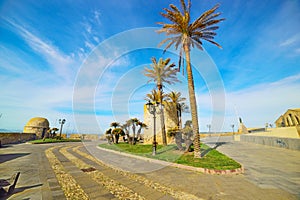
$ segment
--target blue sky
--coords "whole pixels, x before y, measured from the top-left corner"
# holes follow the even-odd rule
[[[164,55],[157,45],[164,36],[156,34],[153,30],[160,27],[155,23],[161,21],[167,22],[158,14],[171,3],[178,5],[179,1],[142,0],[80,1],[12,1],[0,0],[0,115],[0,128],[20,131],[30,118],[39,116],[48,118],[52,127],[58,126],[58,118],[67,119],[66,131],[71,132],[77,129],[81,132],[100,133],[107,129],[111,121],[123,122],[131,117],[143,118],[144,95],[154,88],[140,72],[151,63],[150,57],[169,57],[177,64],[177,54],[172,49]],[[300,0],[254,0],[250,1],[236,0],[215,1],[211,0],[193,0],[192,5],[192,15],[193,19],[217,3],[221,5],[219,9],[226,20],[221,23],[215,40],[223,46],[223,50],[204,42],[205,52],[193,51],[194,57],[193,62],[201,131],[207,131],[206,124],[213,124],[213,130],[230,130],[230,124],[238,125],[238,115],[248,127],[262,127],[266,122],[273,123],[287,108],[300,108]],[[174,85],[166,85],[165,91],[175,90],[181,92],[187,97],[186,78],[181,74],[177,74],[182,83]],[[184,118],[189,120],[189,114],[185,114]]]

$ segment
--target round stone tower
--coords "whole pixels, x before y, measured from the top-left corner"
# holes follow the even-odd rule
[[[37,138],[43,138],[49,128],[49,121],[45,118],[40,117],[37,117],[30,119],[24,127],[23,133],[32,133],[36,134]]]

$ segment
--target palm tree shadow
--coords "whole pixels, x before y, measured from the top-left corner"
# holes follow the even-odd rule
[[[4,163],[4,162],[8,161],[21,157],[29,155],[31,153],[16,153],[12,154],[1,154],[0,157],[0,163]]]
[[[0,200],[5,200],[12,196],[13,195],[17,193],[23,192],[24,190],[33,188],[42,186],[43,184],[41,183],[39,184],[37,184],[29,186],[19,187],[14,189],[13,193],[10,194],[5,196],[0,197]]]
[[[171,148],[169,148],[161,149],[157,150],[156,154],[162,154],[166,152],[171,150],[175,150],[177,148],[175,147]]]
[[[213,148],[203,149],[201,152],[201,157],[204,157],[205,156],[211,151],[218,148],[218,147],[223,145],[227,143],[228,142],[217,142],[215,146]]]

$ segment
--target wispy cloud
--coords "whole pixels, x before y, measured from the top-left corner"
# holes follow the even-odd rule
[[[62,52],[58,48],[51,44],[51,42],[47,41],[38,36],[38,34],[34,34],[33,32],[37,32],[38,31],[32,29],[32,31],[31,31],[23,26],[18,24],[13,21],[9,19],[5,19],[9,24],[13,26],[15,32],[21,36],[24,40],[36,53],[40,55],[45,59],[46,59],[50,66],[51,67],[52,67],[58,76],[65,78],[69,77],[70,73],[70,67],[72,63],[73,65],[73,61],[70,56],[66,55]]]
[[[220,99],[226,103],[226,107],[218,106],[213,107],[213,97],[208,93],[202,93],[197,95],[199,118],[202,131],[207,131],[206,124],[213,124],[212,130],[219,131],[218,125],[222,124],[221,130],[225,130],[230,131],[230,125],[233,124],[237,127],[239,126],[238,119],[240,116],[248,127],[263,127],[265,123],[272,123],[283,113],[290,108],[299,108],[300,106],[299,102],[300,94],[300,74],[298,74],[270,83],[256,84],[249,87],[227,93],[225,99]],[[214,116],[217,121],[212,121]],[[223,116],[219,115],[224,112]],[[218,98],[219,95],[214,95]]]
[[[285,40],[279,44],[280,47],[291,46],[299,42],[300,38],[300,34],[297,34]]]

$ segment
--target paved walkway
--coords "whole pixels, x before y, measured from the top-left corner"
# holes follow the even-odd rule
[[[87,199],[180,199],[271,199],[297,199],[297,196],[281,189],[261,187],[254,182],[249,182],[249,177],[242,175],[228,175],[224,176],[203,174],[167,166],[152,163],[138,159],[126,157],[123,155],[107,152],[96,148],[96,143],[92,142],[88,142],[83,145],[80,143],[72,143],[37,145],[25,144],[11,145],[4,148],[0,148],[0,179],[10,177],[14,172],[19,171],[21,172],[20,178],[15,191],[8,199],[59,199],[66,199],[65,194],[74,199],[72,195],[81,195]],[[124,169],[132,172],[123,172]]]
[[[232,140],[232,137],[212,137],[202,140],[206,143],[212,147],[219,145],[216,149],[225,154],[239,162],[244,166],[245,170],[245,175],[247,178],[249,180],[262,188],[277,188],[285,190],[300,197],[300,151],[291,150],[282,148],[277,148],[258,144],[242,142],[236,142]]]

